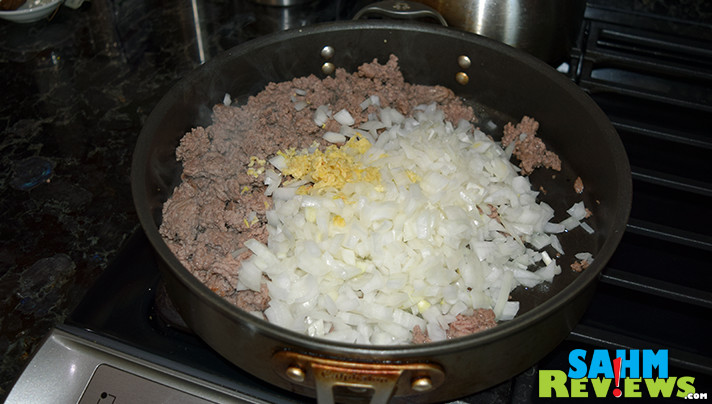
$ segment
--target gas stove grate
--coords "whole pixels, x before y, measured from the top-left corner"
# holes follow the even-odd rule
[[[586,22],[578,47],[572,52],[572,70],[575,82],[593,98],[608,116],[621,137],[631,163],[633,183],[633,204],[630,218],[622,242],[603,273],[600,286],[591,308],[569,339],[607,348],[640,348],[669,349],[670,364],[708,376],[712,375],[712,351],[706,337],[712,333],[712,293],[710,287],[709,263],[712,259],[712,216],[707,212],[712,203],[712,185],[709,181],[712,120],[712,27],[654,18],[588,6]]]

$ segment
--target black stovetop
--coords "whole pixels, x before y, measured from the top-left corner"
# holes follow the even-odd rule
[[[670,375],[694,376],[696,391],[712,393],[712,347],[708,340],[712,332],[712,302],[710,266],[712,259],[712,217],[707,209],[712,203],[712,183],[708,179],[712,161],[708,156],[712,146],[712,27],[633,12],[623,12],[589,5],[579,42],[564,72],[595,100],[609,117],[622,138],[632,166],[634,187],[631,217],[621,244],[603,272],[600,284],[589,310],[567,340],[537,365],[507,382],[462,400],[468,402],[537,402],[537,374],[539,369],[568,369],[568,353],[573,349],[669,349]],[[162,299],[160,276],[151,247],[140,230],[131,239],[123,251],[105,272],[66,322],[67,326],[84,328],[175,361],[214,376],[222,384],[270,400],[301,402],[305,400],[260,381],[227,362],[195,336],[165,319],[155,301]]]

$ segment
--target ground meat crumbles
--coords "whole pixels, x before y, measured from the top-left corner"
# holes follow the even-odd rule
[[[454,322],[450,323],[447,332],[448,338],[455,338],[468,335],[491,328],[496,326],[495,316],[493,310],[483,309],[476,309],[472,315],[467,315],[459,314]]]
[[[575,272],[581,272],[587,268],[590,264],[588,261],[584,260],[578,260],[580,261],[576,261],[571,264],[571,269]]]
[[[521,175],[526,175],[531,174],[533,170],[539,167],[543,167],[550,168],[557,171],[561,171],[561,162],[558,156],[554,152],[547,150],[546,146],[542,140],[536,136],[539,127],[539,123],[531,117],[524,116],[519,124],[513,125],[511,122],[505,125],[503,132],[502,145],[507,148],[513,141],[515,145],[512,154],[520,160]]]
[[[164,205],[160,233],[174,254],[189,271],[216,293],[247,312],[262,312],[269,306],[268,290],[264,283],[260,291],[237,291],[237,275],[242,261],[252,255],[243,242],[253,238],[263,243],[267,241],[266,213],[272,206],[270,198],[265,196],[264,173],[265,162],[278,150],[327,146],[321,135],[328,131],[338,131],[340,125],[333,119],[320,127],[314,123],[315,110],[322,105],[328,105],[334,112],[346,108],[357,124],[368,121],[368,115],[377,111],[374,105],[363,108],[360,104],[367,98],[377,96],[382,106],[390,106],[408,116],[415,106],[435,102],[450,122],[462,120],[477,122],[472,108],[466,105],[447,87],[410,84],[404,81],[394,55],[384,65],[376,61],[360,66],[354,74],[338,68],[333,77],[320,79],[315,76],[302,77],[286,82],[268,84],[265,89],[240,106],[218,104],[213,107],[213,121],[210,126],[194,128],[182,138],[176,152],[177,160],[183,164],[182,182]],[[522,172],[527,175],[538,165],[560,170],[560,161],[535,135],[539,123],[526,116],[519,124],[505,126],[503,146],[516,141],[514,153],[522,162]],[[481,309],[468,316],[459,315],[446,333],[453,338],[496,326],[492,310]],[[426,333],[415,327],[413,343],[429,342]],[[493,209],[489,215],[498,215]]]
[[[574,182],[574,191],[578,194],[579,194],[583,193],[584,189],[584,185],[582,179],[579,177],[577,177]]]

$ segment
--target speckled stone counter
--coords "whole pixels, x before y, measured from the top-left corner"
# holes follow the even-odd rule
[[[197,2],[183,1],[168,3],[145,1],[85,2],[77,11],[63,6],[50,21],[22,24],[0,21],[0,70],[3,79],[0,112],[0,216],[0,354],[0,398],[4,396],[33,350],[50,328],[62,321],[129,236],[139,228],[130,193],[130,166],[134,145],[143,123],[155,104],[173,83],[216,53],[268,32],[316,21],[309,7],[300,12],[236,1]],[[317,2],[312,7],[337,8]],[[196,30],[196,18],[201,29]]]
[[[130,167],[133,148],[143,122],[159,99],[175,81],[219,52],[269,32],[347,16],[350,11],[343,1],[314,0],[296,9],[263,6],[240,0],[203,0],[164,2],[132,0],[93,0],[75,10],[62,6],[51,19],[23,25],[0,20],[0,75],[2,79],[0,111],[0,287],[0,400],[4,397],[34,349],[50,329],[63,320],[133,232],[139,228],[130,193]],[[710,1],[685,1],[642,0],[638,1],[596,1],[603,4],[636,12],[649,12],[708,23],[712,14]]]

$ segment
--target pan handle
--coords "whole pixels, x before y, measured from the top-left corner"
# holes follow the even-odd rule
[[[445,376],[441,367],[436,364],[428,363],[383,363],[355,362],[321,357],[290,351],[278,351],[273,357],[273,365],[278,374],[289,381],[316,390],[316,397],[319,404],[334,403],[334,387],[344,387],[349,394],[363,396],[372,392],[370,404],[386,404],[394,394],[401,396],[415,395],[432,391],[444,382]]]
[[[365,15],[372,14],[378,14],[393,18],[404,19],[413,19],[425,17],[431,17],[439,21],[443,26],[447,27],[448,25],[446,21],[442,15],[432,8],[423,4],[409,1],[397,0],[387,0],[374,3],[364,7],[357,12],[352,20],[357,20]]]

